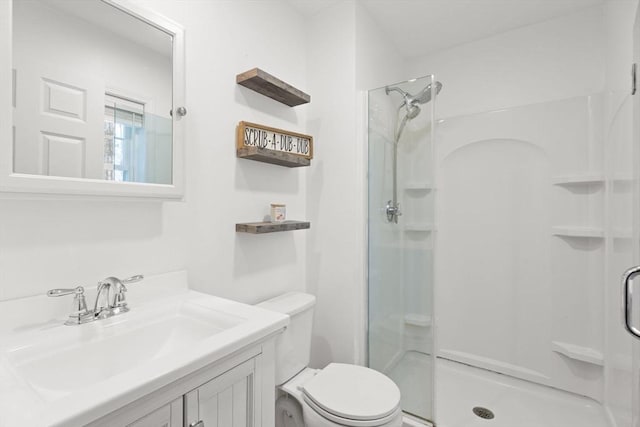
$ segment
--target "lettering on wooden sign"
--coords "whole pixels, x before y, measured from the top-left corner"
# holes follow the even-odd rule
[[[256,147],[262,149],[278,152],[286,153],[308,159],[313,159],[313,137],[311,136],[242,121],[238,123],[236,145],[237,150],[247,147]]]

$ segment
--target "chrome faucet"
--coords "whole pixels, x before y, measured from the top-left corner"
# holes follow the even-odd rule
[[[47,296],[53,297],[74,294],[73,310],[65,324],[66,325],[76,325],[86,323],[95,320],[108,318],[129,311],[126,300],[125,292],[127,291],[125,284],[135,283],[143,279],[144,275],[137,275],[121,280],[115,277],[108,277],[98,282],[97,293],[93,309],[88,311],[84,294],[84,288],[81,286],[71,289],[52,289],[47,292]]]

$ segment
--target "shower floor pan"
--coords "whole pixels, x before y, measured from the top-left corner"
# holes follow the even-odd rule
[[[436,382],[436,422],[438,427],[574,427],[610,427],[603,409],[596,401],[569,393],[466,365],[439,358],[437,363]],[[398,385],[403,393],[402,400],[403,409],[414,414],[424,414],[428,407],[424,397],[429,392],[426,384],[416,380],[415,372],[429,369],[430,357],[422,353],[410,351],[406,353],[388,374]],[[488,410],[493,414],[493,418],[484,418],[474,413],[474,407],[479,415],[489,415],[483,410]]]

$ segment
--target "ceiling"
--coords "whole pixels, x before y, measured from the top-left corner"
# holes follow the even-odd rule
[[[399,52],[407,58],[421,56],[434,51],[473,41],[493,35],[567,14],[604,2],[606,0],[357,0],[370,14],[397,47]],[[328,7],[345,0],[286,0],[303,15],[309,17]]]

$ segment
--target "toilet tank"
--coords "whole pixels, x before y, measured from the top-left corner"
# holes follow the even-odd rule
[[[316,299],[313,295],[297,292],[290,292],[265,301],[256,305],[261,308],[289,315],[290,323],[286,330],[277,337],[275,345],[276,367],[276,385],[283,384],[305,368],[309,364],[313,315],[313,309]]]

